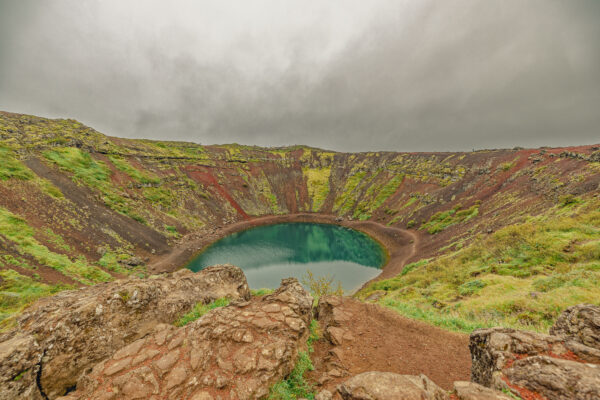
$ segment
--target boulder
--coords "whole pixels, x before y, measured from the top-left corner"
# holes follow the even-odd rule
[[[485,386],[500,389],[505,387],[502,378],[504,369],[516,360],[535,355],[547,355],[557,358],[561,358],[590,363],[600,364],[600,350],[582,344],[562,337],[522,331],[506,328],[477,329],[470,336],[470,348],[472,359],[471,380]]]
[[[524,393],[533,393],[541,395],[550,400],[600,399],[600,365],[588,364],[545,356],[535,356],[515,361],[505,372],[509,386],[524,397]]]
[[[600,349],[600,307],[589,304],[581,304],[567,308],[558,318],[550,330],[551,335],[561,336],[593,348]]]
[[[341,306],[345,300],[343,297],[337,296],[331,296],[329,295],[320,297],[317,309],[317,314],[320,326],[324,333],[324,337],[334,345],[338,345],[342,344],[344,340],[352,340],[352,333],[342,328],[341,327],[351,320],[351,315],[343,311]]]
[[[447,400],[450,398],[447,392],[439,387],[424,375],[417,376],[409,375],[401,375],[389,372],[377,372],[373,371],[359,374],[346,381],[338,387],[338,392],[344,400]]]
[[[152,278],[123,280],[100,284],[82,289],[62,292],[54,296],[39,300],[18,318],[18,328],[0,337],[0,400],[25,399],[53,399],[64,394],[73,387],[82,373],[113,354],[121,348],[152,332],[159,323],[171,323],[199,302],[207,303],[222,297],[247,300],[251,297],[244,273],[239,268],[229,265],[208,267],[197,273],[185,270]]]
[[[461,381],[456,381],[454,384],[454,393],[453,393],[458,400],[513,400],[513,398],[499,391],[488,388],[473,382]]]
[[[287,376],[294,368],[299,350],[306,348],[312,311],[312,298],[295,279],[284,279],[279,289],[270,295],[236,303],[211,311],[199,319],[181,328],[167,326],[146,337],[129,344],[111,357],[93,367],[92,371],[80,379],[76,389],[62,400],[97,399],[192,399],[196,400],[229,399],[252,399],[265,397],[273,384]]]

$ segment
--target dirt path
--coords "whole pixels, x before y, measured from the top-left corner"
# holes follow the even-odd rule
[[[350,376],[369,371],[380,371],[414,375],[425,374],[443,388],[450,389],[454,381],[470,379],[471,358],[468,346],[469,340],[468,335],[445,331],[422,322],[403,317],[392,311],[374,304],[363,303],[349,298],[344,298],[341,304],[335,308],[334,317],[319,315],[319,321],[323,330],[333,326],[338,329],[335,333],[338,343],[334,344],[329,340],[333,335],[327,334],[314,344],[315,352],[311,355],[316,369],[308,375],[312,381],[333,392],[335,387]]]

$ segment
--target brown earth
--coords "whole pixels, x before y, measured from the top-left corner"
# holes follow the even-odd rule
[[[454,381],[470,380],[471,360],[469,349],[469,335],[449,332],[422,322],[403,317],[392,311],[375,304],[367,304],[348,298],[333,298],[327,297],[320,303],[318,318],[323,337],[314,344],[315,351],[312,357],[316,370],[310,373],[310,378],[324,389],[334,392],[335,387],[351,376],[370,371],[392,372],[404,375],[426,375],[441,387],[450,390]]]

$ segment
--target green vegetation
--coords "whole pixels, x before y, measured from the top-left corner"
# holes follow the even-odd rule
[[[193,309],[188,313],[182,316],[179,320],[175,322],[175,325],[180,327],[188,324],[198,319],[210,311],[217,308],[222,307],[229,305],[230,301],[228,298],[219,298],[208,304],[201,303],[197,303]]]
[[[334,211],[338,211],[339,215],[344,215],[350,211],[354,205],[356,201],[357,194],[354,192],[366,175],[368,173],[365,171],[357,171],[349,176],[346,182],[342,195],[337,197],[334,203]]]
[[[448,211],[442,212],[438,212],[432,216],[429,221],[421,226],[420,229],[426,229],[428,233],[435,234],[453,225],[466,222],[478,215],[479,211],[479,202],[465,210],[460,210],[462,206],[458,205]]]
[[[388,180],[387,175],[382,184],[372,184],[367,190],[363,197],[363,199],[358,205],[353,216],[361,220],[366,220],[370,218],[373,212],[383,205],[384,202],[392,195],[396,192],[403,181],[405,175],[399,174]]]
[[[600,304],[600,199],[584,200],[579,198],[574,206],[554,208],[542,216],[532,217],[522,223],[506,227],[490,235],[478,237],[469,245],[449,254],[407,265],[402,273],[393,278],[375,282],[357,295],[363,299],[375,291],[386,291],[386,296],[379,302],[405,315],[424,320],[450,329],[468,332],[474,328],[498,325],[545,332],[560,313],[569,306],[580,303]]]
[[[311,211],[319,211],[328,195],[330,190],[329,183],[329,179],[331,170],[328,166],[323,168],[303,168],[303,173],[306,179],[309,196],[312,201]]]
[[[48,285],[26,276],[20,274],[13,270],[9,269],[7,270],[0,270],[0,331],[4,330],[4,328],[8,328],[10,317],[18,313],[28,305],[40,298],[54,294],[62,290],[74,288],[66,285]]]
[[[16,159],[14,152],[8,148],[0,146],[0,181],[7,180],[13,178],[23,180],[28,180],[33,179],[34,175],[30,169],[29,169]]]
[[[130,259],[131,255],[125,252],[116,252],[109,249],[102,256],[98,261],[97,264],[108,270],[125,275],[131,275],[133,274],[140,277],[144,277],[146,271],[143,266],[128,267],[124,267],[119,261],[124,261]]]
[[[57,199],[63,199],[64,195],[59,188],[55,186],[49,181],[48,180],[39,178],[38,182],[43,191],[49,195]]]
[[[512,162],[507,162],[500,165],[500,169],[505,172],[510,170],[511,169],[515,166],[515,162],[514,161]]]
[[[44,156],[55,163],[63,169],[73,173],[75,178],[94,188],[98,188],[104,186],[109,181],[110,175],[110,170],[102,163],[93,159],[90,154],[74,147],[68,147],[64,148],[59,148],[44,152]]]
[[[275,291],[273,289],[263,288],[259,289],[252,289],[251,291],[251,295],[254,296],[262,296],[270,294],[271,294]]]
[[[112,279],[110,275],[104,271],[96,267],[89,265],[83,257],[78,258],[74,261],[71,261],[68,256],[50,251],[47,247],[43,245],[34,237],[35,231],[22,219],[5,209],[0,207],[0,240],[4,237],[14,243],[21,254],[29,256],[36,260],[39,264],[48,266],[84,284],[89,284],[107,281]]]
[[[143,172],[138,169],[133,167],[128,161],[122,157],[117,155],[109,155],[108,157],[110,161],[114,164],[117,169],[125,173],[135,181],[142,184],[151,184],[156,185],[161,183],[160,179],[153,174]]]
[[[334,277],[330,275],[326,275],[318,277],[315,277],[311,270],[307,270],[301,281],[304,286],[306,286],[312,295],[316,304],[321,296],[332,295],[343,296],[343,289],[340,281],[334,283]]]
[[[302,398],[313,400],[315,396],[315,392],[312,384],[308,382],[304,376],[306,372],[315,370],[310,355],[313,351],[313,342],[319,339],[319,329],[318,322],[313,319],[310,325],[310,330],[309,337],[307,341],[307,351],[299,351],[298,358],[294,369],[286,379],[277,383],[271,387],[269,396],[266,398],[269,400],[294,400]]]
[[[59,166],[63,170],[73,173],[73,180],[78,183],[83,184],[100,191],[102,195],[102,199],[107,206],[116,211],[130,217],[135,220],[146,225],[146,220],[143,216],[132,210],[137,209],[110,180],[111,173],[110,170],[103,162],[93,159],[90,154],[77,148],[68,147],[66,148],[60,148],[44,152],[45,157]]]

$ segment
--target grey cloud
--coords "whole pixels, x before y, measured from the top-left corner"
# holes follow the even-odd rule
[[[253,19],[238,21],[214,3],[179,2],[179,13],[188,11],[199,19],[197,25],[159,3],[152,3],[139,16],[117,6],[117,1],[93,2],[93,7],[66,0],[55,2],[53,7],[44,7],[44,2],[30,0],[24,3],[0,2],[0,109],[52,116],[74,117],[109,135],[219,143],[235,142],[264,145],[305,144],[338,150],[394,150],[398,151],[465,150],[476,148],[581,144],[599,142],[600,112],[600,1],[486,1],[464,0],[446,1],[358,2],[343,16],[332,17],[345,3],[331,3],[330,9],[307,5],[318,16],[299,20],[291,14],[302,10],[304,2],[288,3],[290,10],[280,6],[253,12]],[[252,3],[239,1],[233,9],[243,11]]]

